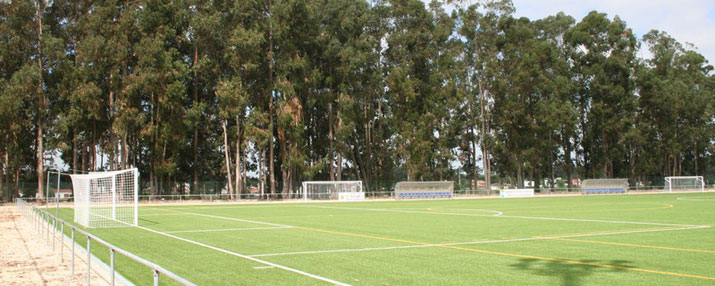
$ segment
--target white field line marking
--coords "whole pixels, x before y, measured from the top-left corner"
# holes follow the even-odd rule
[[[530,219],[543,220],[566,221],[589,222],[624,224],[646,225],[661,226],[690,227],[710,227],[708,226],[700,225],[680,224],[664,223],[642,222],[622,221],[602,220],[588,219],[566,218],[537,217],[531,216],[524,216],[502,215],[498,216],[492,215],[475,214],[455,213],[441,212],[419,211],[400,210],[392,209],[366,208],[337,207],[317,206],[301,206],[307,208],[316,208],[339,209],[373,211],[393,212],[412,213],[418,213],[438,215],[472,216],[475,217],[490,217],[509,218]]]
[[[701,197],[683,198],[679,197],[675,199],[677,200],[690,201],[715,201],[715,197]]]
[[[403,209],[385,209],[363,208],[340,207],[314,206],[301,206],[299,207],[310,208],[337,209],[352,210],[375,211],[393,212],[408,213],[432,214],[439,215],[469,216],[480,217],[489,217],[502,216],[501,212],[492,210],[479,210],[482,211],[487,211],[496,213],[491,215],[483,214],[457,213],[448,212],[428,211],[407,210]]]
[[[214,218],[220,219],[237,221],[253,223],[256,224],[269,225],[277,227],[292,227],[294,226],[279,224],[271,223],[259,221],[242,219],[235,218],[222,216],[213,215],[197,213],[172,210],[158,209],[163,211],[172,212],[178,215],[181,214],[185,214],[199,216]],[[153,208],[151,209],[155,209],[157,208]]]
[[[140,214],[140,217],[153,216],[178,216],[183,215],[185,214],[175,213],[170,213],[166,214]]]
[[[584,234],[563,235],[549,236],[538,236],[526,238],[496,240],[476,241],[459,242],[451,243],[426,244],[420,245],[408,245],[385,247],[349,249],[320,250],[312,251],[275,253],[251,255],[251,257],[265,257],[291,255],[316,254],[326,253],[355,252],[382,250],[389,250],[415,248],[434,247],[447,246],[468,245],[498,243],[545,240],[563,238],[585,237],[640,233],[653,232],[676,231],[707,228],[711,226],[694,226],[685,228],[669,229],[629,230],[620,231]]]
[[[256,258],[213,246],[203,243],[155,230],[140,226],[136,227],[150,232],[151,232],[193,244],[238,257],[242,258],[266,265],[292,272],[305,276],[318,280],[330,283],[336,285],[343,285],[348,286],[351,285],[341,282],[317,275],[309,273],[293,268],[281,265]]]
[[[452,208],[434,208],[434,209],[439,210],[448,210],[465,211],[469,211],[486,212],[490,212],[495,214],[489,216],[499,216],[503,215],[503,212],[494,210],[482,209],[470,209]],[[433,208],[426,208],[431,211]]]
[[[235,228],[217,229],[195,230],[172,231],[163,231],[166,233],[189,233],[210,232],[235,231],[254,230],[267,230],[280,229],[293,228],[289,226],[285,226],[283,227],[259,227],[239,228]]]
[[[275,267],[272,266],[256,266],[258,267],[254,267],[254,269],[271,269]]]

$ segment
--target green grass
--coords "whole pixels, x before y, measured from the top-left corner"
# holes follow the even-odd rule
[[[715,193],[686,194],[528,198],[524,199],[470,199],[344,203],[292,203],[140,207],[140,225],[146,228],[291,268],[351,285],[642,285],[715,285],[715,226],[715,205]],[[264,264],[143,229],[126,227],[89,230],[103,239],[160,265],[200,285],[319,285],[328,283],[280,268],[266,268]],[[118,256],[117,264],[120,272],[139,286],[152,283],[149,269]],[[109,256],[106,249],[95,247],[94,253],[106,262]],[[71,221],[72,211],[64,208],[61,215]],[[165,277],[161,282],[171,284]]]

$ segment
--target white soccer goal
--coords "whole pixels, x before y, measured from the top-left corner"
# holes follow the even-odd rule
[[[353,201],[363,200],[365,198],[365,194],[363,190],[361,181],[306,181],[302,183],[303,200],[330,200]]]
[[[665,177],[665,191],[671,192],[674,191],[704,191],[704,178],[701,176],[676,176],[672,177]]]
[[[74,195],[74,221],[84,227],[97,228],[109,227],[138,226],[138,187],[139,177],[138,170],[134,168],[125,170],[84,174],[71,175]]]

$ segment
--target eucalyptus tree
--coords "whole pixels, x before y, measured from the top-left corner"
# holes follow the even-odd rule
[[[647,164],[658,169],[643,170],[652,175],[662,174],[672,176],[687,174],[698,174],[703,171],[700,165],[706,156],[707,146],[712,144],[713,136],[713,118],[712,103],[715,99],[713,91],[708,85],[709,75],[713,68],[701,54],[687,48],[664,32],[653,30],[642,37],[653,57],[645,61],[638,78],[639,93],[638,104],[643,115],[644,129],[652,145],[646,148],[651,151],[645,159],[646,162],[658,162]]]
[[[608,19],[606,14],[594,12],[590,13],[575,26],[567,35],[567,41],[572,47],[576,67],[575,72],[579,86],[579,103],[582,155],[583,153],[584,175],[588,177],[613,177],[620,170],[624,170],[625,162],[621,158],[627,157],[620,138],[632,128],[635,111],[634,80],[634,71],[638,46],[637,40],[624,21],[617,17],[612,20]]]
[[[501,32],[499,26],[499,22],[513,14],[514,10],[513,4],[508,0],[501,0],[497,1],[488,1],[482,4],[475,4],[459,11],[462,22],[458,34],[464,39],[465,45],[464,60],[470,68],[466,72],[466,82],[467,103],[471,124],[479,127],[479,131],[474,130],[473,140],[479,139],[479,145],[481,150],[483,170],[487,188],[491,185],[491,150],[494,144],[492,139],[490,126],[494,89],[496,83],[499,54],[497,42]],[[474,161],[476,164],[476,142],[473,142]],[[476,180],[476,172],[473,179]]]

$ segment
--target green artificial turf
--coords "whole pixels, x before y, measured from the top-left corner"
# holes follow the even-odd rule
[[[715,226],[715,197],[713,193],[524,198],[518,199],[467,199],[341,203],[294,203],[176,206],[140,206],[140,227],[89,229],[94,235],[158,264],[199,285],[326,285],[330,283],[238,256],[243,255],[350,285],[715,285]],[[116,264],[120,273],[138,285],[151,285],[150,269],[118,255]],[[107,262],[109,256],[106,248],[93,247],[93,253]],[[73,214],[71,209],[63,209],[61,215],[70,222]],[[162,284],[173,284],[167,278],[162,277]],[[180,240],[176,237],[205,245]],[[84,238],[77,236],[82,245]]]

